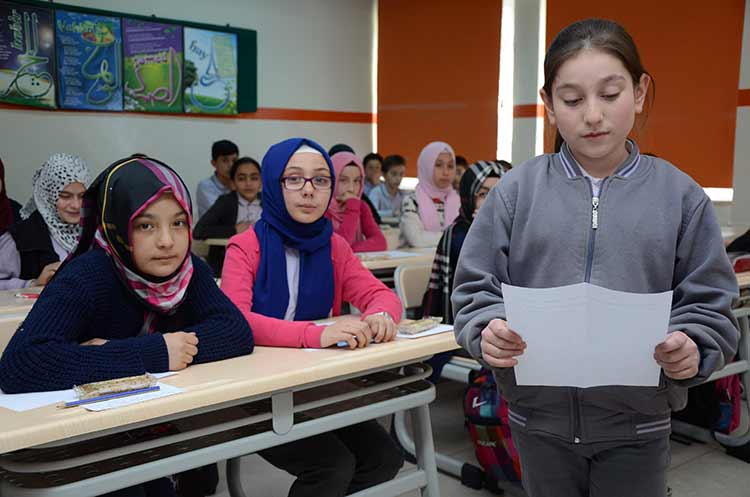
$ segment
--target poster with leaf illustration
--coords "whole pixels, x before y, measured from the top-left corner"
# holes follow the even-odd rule
[[[176,25],[159,23],[123,18],[124,76],[124,106],[126,110],[153,112],[178,113],[183,111],[183,27]]]
[[[189,113],[220,114],[237,114],[237,67],[238,63],[237,34],[227,33],[186,27],[184,31],[185,37],[185,74],[184,91],[185,111]]]
[[[55,69],[54,18],[52,10],[7,2],[0,2],[0,101],[33,106],[52,108],[56,107]]]
[[[121,47],[122,43],[120,21],[117,17],[103,16],[56,10],[56,37],[59,92],[59,103],[62,108],[117,111],[122,110],[122,80]]]

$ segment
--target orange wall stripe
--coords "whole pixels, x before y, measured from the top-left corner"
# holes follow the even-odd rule
[[[515,105],[513,111],[513,118],[535,118],[544,117],[544,105],[540,104],[524,104],[522,105]]]
[[[126,111],[115,112],[109,111],[85,111],[69,109],[50,109],[22,106],[4,103],[0,103],[0,109],[6,109],[63,113],[70,113],[95,115],[100,114],[136,114],[144,117],[153,116],[163,116],[180,118],[234,119],[269,120],[328,122],[367,124],[377,123],[377,115],[373,113],[298,109],[274,108],[258,108],[256,112],[231,115],[218,115],[171,113],[146,113]]]
[[[743,107],[745,107],[750,106],[750,89],[746,89],[742,90],[739,90],[738,95],[738,106]]]

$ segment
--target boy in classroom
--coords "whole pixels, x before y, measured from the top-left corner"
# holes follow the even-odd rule
[[[324,348],[338,345],[353,349],[393,340],[403,308],[398,297],[363,266],[346,240],[334,233],[331,222],[324,215],[331,202],[335,175],[331,159],[320,145],[309,139],[292,138],[273,145],[262,160],[262,190],[263,212],[255,227],[230,239],[222,275],[222,288],[240,310],[252,327],[257,344],[280,347]],[[389,434],[373,420],[262,451],[258,453],[273,465],[297,477],[289,492],[290,497],[344,496],[392,479],[403,464],[402,453]],[[313,322],[340,315],[342,302],[349,302],[361,311],[361,316],[339,317],[334,324],[323,325]]]
[[[664,497],[667,491],[666,475],[670,460],[671,411],[685,407],[688,387],[699,384],[732,360],[740,337],[731,307],[738,293],[737,283],[723,245],[719,224],[709,197],[697,183],[666,160],[642,155],[630,135],[638,115],[643,113],[653,81],[640,59],[636,44],[622,26],[610,20],[587,19],[565,27],[552,42],[544,60],[544,85],[540,91],[550,123],[557,128],[556,153],[539,156],[510,171],[489,195],[470,227],[459,258],[452,299],[458,343],[493,372],[508,406],[512,437],[519,452],[525,492],[531,497],[565,496],[570,497]],[[508,328],[501,283],[534,288],[548,288],[586,282],[613,290],[636,293],[674,292],[666,338],[653,350],[653,359],[662,369],[659,387],[605,386],[590,388],[517,386],[514,370],[528,348],[522,331]],[[607,334],[607,322],[601,322],[600,333]]]
[[[232,166],[239,156],[239,150],[236,144],[228,140],[220,140],[212,144],[211,155],[211,164],[214,169],[214,173],[209,177],[199,182],[197,189],[197,202],[198,218],[200,219],[216,201],[219,196],[232,192],[233,188],[230,172]]]
[[[374,152],[371,152],[364,157],[362,162],[363,162],[366,177],[364,187],[364,193],[369,196],[370,191],[381,183],[381,177],[383,160],[382,156]]]
[[[406,169],[406,160],[400,155],[390,155],[385,157],[382,168],[384,180],[381,184],[373,188],[369,195],[371,201],[377,210],[381,217],[399,217],[401,212],[401,206],[405,194],[400,188]]]
[[[209,267],[190,253],[192,206],[187,188],[172,168],[154,159],[139,156],[118,161],[101,173],[85,193],[82,219],[83,232],[77,247],[53,278],[9,343],[0,360],[0,388],[6,393],[15,393],[69,389],[75,385],[143,374],[182,370],[190,365],[224,359],[251,353],[254,347],[253,336],[247,322],[239,311],[216,285]],[[171,481],[166,477],[113,493],[118,497],[131,496],[166,497],[176,495]]]

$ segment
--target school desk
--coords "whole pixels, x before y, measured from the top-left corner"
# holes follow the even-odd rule
[[[31,298],[32,295],[38,295],[44,287],[34,287],[32,288],[20,289],[0,291],[0,314],[28,312],[37,300],[36,298]],[[28,295],[28,297],[19,297],[20,294]]]
[[[20,413],[0,408],[0,474],[3,478],[0,496],[83,497],[96,495],[226,459],[228,488],[232,497],[244,497],[240,482],[240,457],[270,447],[406,410],[410,412],[416,435],[417,470],[400,474],[396,479],[356,494],[357,497],[392,497],[420,488],[423,496],[439,496],[428,405],[434,398],[434,387],[424,380],[431,368],[419,363],[432,355],[457,348],[452,332],[428,337],[374,345],[352,351],[339,349],[312,350],[257,347],[252,355],[190,367],[163,381],[184,389],[183,393],[109,411],[89,412],[81,408],[61,409],[48,406]]]

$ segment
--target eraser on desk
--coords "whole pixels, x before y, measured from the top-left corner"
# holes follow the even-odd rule
[[[39,298],[40,293],[38,293],[21,292],[14,295],[18,298],[31,299],[35,299]]]

